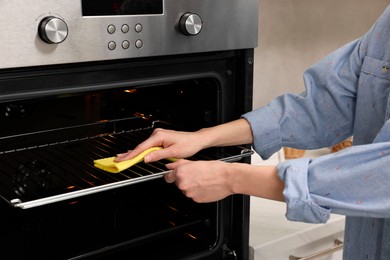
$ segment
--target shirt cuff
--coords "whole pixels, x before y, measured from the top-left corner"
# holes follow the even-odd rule
[[[253,139],[253,148],[263,159],[267,159],[276,152],[282,148],[282,142],[280,129],[279,124],[272,110],[269,106],[266,106],[242,115],[243,118],[247,120],[251,127]]]
[[[323,207],[322,207],[315,203],[311,198],[308,186],[308,168],[311,160],[308,158],[303,158],[299,159],[289,160],[278,164],[278,174],[280,179],[286,184],[283,192],[287,206],[287,211],[286,216],[288,220],[310,223],[326,223],[330,217],[331,210]]]

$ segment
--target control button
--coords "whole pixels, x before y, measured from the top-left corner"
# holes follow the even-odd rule
[[[136,27],[134,28],[137,33],[140,33],[143,29],[143,28],[142,24],[138,23],[134,26]]]
[[[193,36],[199,34],[202,29],[203,25],[203,22],[200,16],[196,14],[192,13],[184,13],[186,14],[182,15],[179,21],[179,26],[180,30],[184,35]]]
[[[122,48],[124,49],[128,49],[130,45],[129,41],[126,40],[122,42]]]
[[[135,41],[135,45],[138,49],[143,47],[143,41],[139,39]]]
[[[110,34],[114,34],[116,30],[116,27],[115,26],[111,24],[111,26],[110,24],[107,28],[108,33]]]
[[[123,24],[121,28],[122,32],[124,33],[128,33],[129,31],[129,26],[127,24]]]
[[[48,16],[43,19],[40,23],[38,29],[38,33],[41,39],[45,42],[51,44],[57,44],[62,42],[67,38],[68,34],[68,27],[64,20],[61,19],[53,16]]]
[[[110,41],[108,44],[108,48],[111,50],[114,50],[116,47],[116,43],[114,41]]]

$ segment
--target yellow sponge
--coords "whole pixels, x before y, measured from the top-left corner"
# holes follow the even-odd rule
[[[125,161],[117,162],[114,161],[116,157],[112,157],[95,160],[94,161],[94,166],[105,171],[112,173],[118,173],[138,163],[143,161],[144,157],[151,152],[154,151],[159,150],[164,148],[161,147],[152,147],[139,154],[139,155],[131,159]]]

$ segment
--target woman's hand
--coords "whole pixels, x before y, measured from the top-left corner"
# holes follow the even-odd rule
[[[116,162],[118,162],[130,159],[136,156],[146,150],[152,147],[163,147],[164,149],[159,150],[152,152],[145,156],[144,160],[146,163],[150,162],[157,161],[164,158],[184,158],[189,157],[193,155],[203,148],[199,132],[184,132],[162,129],[158,128],[153,131],[151,136],[146,140],[140,144],[133,150],[126,153],[121,154],[117,155]]]
[[[196,161],[180,160],[175,163],[167,164],[167,168],[173,171],[165,175],[165,180],[169,183],[175,183],[180,190],[182,191],[184,195],[192,199],[196,202],[211,202],[223,199],[233,193],[232,187],[229,184],[227,167],[229,167],[229,164],[221,161]]]

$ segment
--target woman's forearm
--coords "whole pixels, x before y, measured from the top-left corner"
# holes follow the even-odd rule
[[[253,165],[241,163],[231,163],[228,167],[228,182],[231,186],[233,193],[240,194],[244,194],[258,197],[280,201],[284,201],[283,191],[284,187],[283,181],[279,178],[276,166],[269,166]]]
[[[213,202],[234,194],[242,194],[280,201],[284,201],[284,197],[282,193],[284,188],[284,184],[278,176],[276,166],[264,166],[252,165],[244,163],[231,163],[219,161],[196,161],[180,160],[173,163],[167,164],[167,168],[173,171],[165,175],[165,180],[169,183],[175,183],[180,190],[188,197],[197,202]]]
[[[239,119],[234,121],[212,127],[199,130],[198,133],[202,136],[201,138],[204,148],[216,146],[225,146],[236,145],[249,144],[253,142],[253,138],[251,129],[249,123],[244,119]]]

